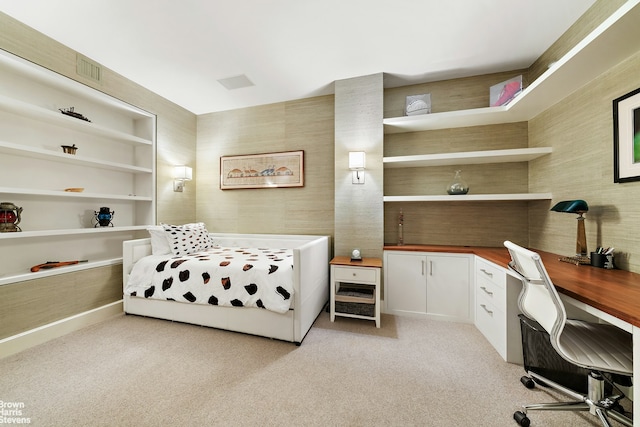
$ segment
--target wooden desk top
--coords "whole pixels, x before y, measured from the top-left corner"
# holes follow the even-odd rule
[[[353,260],[353,262],[350,257],[346,256],[335,256],[330,262],[330,264],[335,265],[353,266],[362,267],[373,267],[382,268],[382,259],[378,258],[367,258],[363,257],[362,260],[357,261]]]
[[[577,265],[559,261],[560,255],[531,249],[539,254],[549,275],[558,291],[571,297],[636,326],[640,327],[640,274],[615,269],[611,270],[598,268],[587,265]],[[465,253],[473,254],[506,268],[510,259],[508,251],[504,248],[476,247],[412,245],[403,246],[385,246],[383,250],[421,251],[428,252]]]

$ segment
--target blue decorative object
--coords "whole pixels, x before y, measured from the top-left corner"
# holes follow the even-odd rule
[[[97,222],[94,227],[94,228],[99,226],[102,227],[114,226],[112,222],[111,222],[115,213],[114,211],[110,211],[110,207],[101,207],[99,211],[94,211],[95,215],[95,219]]]

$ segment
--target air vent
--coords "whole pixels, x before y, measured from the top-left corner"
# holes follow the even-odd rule
[[[77,74],[92,80],[96,82],[102,82],[102,66],[96,63],[81,55],[77,55]]]
[[[235,76],[221,79],[218,80],[219,83],[223,85],[226,89],[231,90],[247,87],[254,86],[254,83],[250,81],[246,75],[242,74],[242,75]]]

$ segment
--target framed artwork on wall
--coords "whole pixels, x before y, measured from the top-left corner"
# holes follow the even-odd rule
[[[621,183],[635,181],[640,181],[640,88],[613,100],[614,153],[614,183]]]
[[[220,161],[220,189],[228,189],[265,188],[290,187],[304,187],[304,151],[298,151],[232,156],[221,156]]]

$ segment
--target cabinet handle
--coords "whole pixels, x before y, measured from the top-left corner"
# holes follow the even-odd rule
[[[491,296],[493,295],[493,292],[487,290],[487,288],[483,286],[481,286],[480,289],[481,289],[486,293]]]
[[[492,278],[493,276],[493,274],[492,273],[487,271],[484,269],[480,269],[481,271],[487,275]]]
[[[433,261],[430,260],[429,263],[429,275],[432,276],[433,276]]]
[[[426,275],[425,274],[425,261],[423,260],[422,259],[421,264],[422,269],[421,272],[422,276]]]
[[[493,315],[493,311],[487,309],[486,305],[484,304],[479,305],[490,315]]]

